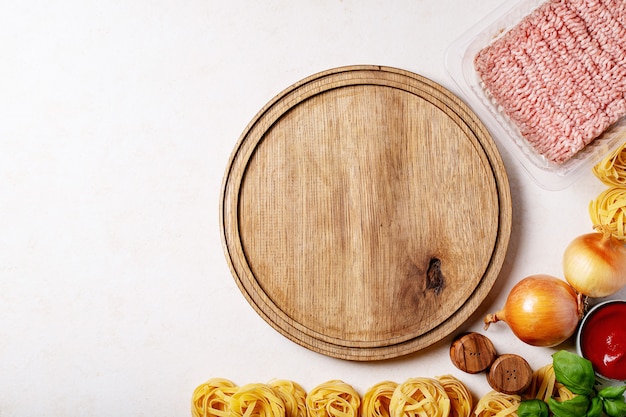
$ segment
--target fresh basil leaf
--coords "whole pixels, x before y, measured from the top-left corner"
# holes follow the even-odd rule
[[[548,402],[550,411],[557,417],[580,417],[585,416],[589,407],[590,403],[589,397],[582,395],[578,395],[569,400],[560,402],[551,397]]]
[[[602,400],[598,396],[591,398],[590,404],[588,408],[587,413],[585,417],[598,417],[602,415],[603,409],[603,405]]]
[[[544,401],[537,399],[532,399],[530,400],[526,400],[521,402],[518,408],[517,413],[518,417],[549,417],[549,410],[548,405]]]
[[[604,399],[619,399],[624,397],[624,392],[626,392],[626,386],[609,386],[602,389],[598,392],[598,396]]]
[[[589,395],[593,390],[595,382],[595,374],[592,365],[590,361],[576,354],[563,350],[553,354],[553,366],[555,373],[556,380],[564,385],[571,391],[576,394],[585,395]]]
[[[604,411],[608,416],[613,417],[626,417],[626,404],[623,399],[615,399],[613,400],[609,399],[602,400]]]

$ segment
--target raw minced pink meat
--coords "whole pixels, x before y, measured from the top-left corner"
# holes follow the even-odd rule
[[[509,31],[479,52],[474,60],[475,68],[485,87],[533,148],[551,162],[561,164],[568,160],[626,114],[626,0],[550,0],[541,5]]]

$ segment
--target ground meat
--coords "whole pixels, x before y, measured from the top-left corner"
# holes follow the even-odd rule
[[[548,0],[514,27],[477,54],[474,64],[479,77],[495,101],[519,129],[521,134],[538,153],[557,165],[564,163],[614,123],[626,114],[626,0]]]

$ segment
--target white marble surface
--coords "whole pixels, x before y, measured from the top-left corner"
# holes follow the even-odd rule
[[[282,378],[294,379],[308,389],[329,379],[343,379],[361,392],[376,382],[452,373],[466,383],[477,397],[489,391],[484,375],[467,375],[455,369],[448,358],[449,338],[422,352],[400,359],[371,363],[348,362],[319,355],[290,342],[267,325],[244,300],[229,271],[221,246],[218,216],[220,185],[230,153],[247,123],[265,103],[289,85],[316,72],[342,65],[375,64],[399,67],[428,77],[457,92],[444,66],[445,48],[499,4],[501,0],[311,0],[291,1],[141,0],[119,1],[72,0],[5,2],[0,12],[0,368],[0,416],[190,416],[190,396],[196,386],[210,377],[226,377],[239,384]],[[488,299],[461,330],[482,331],[482,316],[499,308],[513,284],[526,275],[542,272],[561,276],[561,255],[574,236],[591,230],[586,205],[604,188],[590,173],[563,191],[545,191],[534,184],[506,153],[502,153],[510,178],[514,207],[513,234],[504,268]],[[515,339],[505,325],[493,325],[487,332],[500,352],[524,355],[534,368],[548,363],[553,349],[532,348]]]

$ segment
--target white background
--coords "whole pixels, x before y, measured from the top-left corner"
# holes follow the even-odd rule
[[[230,154],[246,125],[269,100],[293,83],[316,72],[344,65],[373,64],[397,67],[419,73],[459,93],[443,64],[447,46],[500,4],[501,0],[309,0],[305,1],[93,0],[4,2],[0,16],[0,416],[188,416],[193,388],[211,377],[225,377],[241,385],[278,378],[292,379],[308,389],[329,379],[343,379],[362,393],[376,382],[452,373],[467,384],[477,398],[490,390],[483,375],[466,375],[452,366],[448,354],[451,337],[427,349],[402,359],[370,363],[349,362],[322,356],[287,340],[263,321],[245,301],[229,271],[221,245],[218,215],[221,182]],[[592,230],[586,206],[604,187],[589,173],[564,191],[546,191],[535,185],[510,156],[503,152],[513,199],[513,232],[504,268],[488,299],[460,330],[482,331],[483,315],[500,309],[512,284],[532,273],[560,274],[563,249],[575,236]],[[532,348],[514,338],[505,324],[496,324],[487,333],[500,353],[520,353],[536,368],[548,363],[553,349]]]

